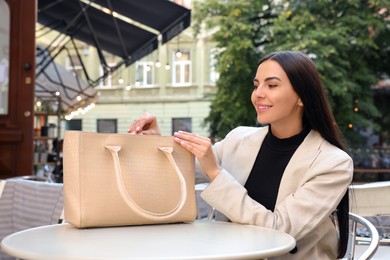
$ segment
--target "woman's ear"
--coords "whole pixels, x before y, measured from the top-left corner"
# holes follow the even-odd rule
[[[303,103],[299,97],[297,104],[299,106],[303,107],[304,106]]]

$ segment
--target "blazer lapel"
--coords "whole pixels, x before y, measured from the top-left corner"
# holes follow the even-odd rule
[[[250,135],[246,138],[244,147],[246,148],[242,156],[242,160],[236,160],[242,162],[239,167],[238,171],[243,173],[236,176],[235,177],[240,184],[245,185],[246,182],[249,176],[254,164],[258,154],[260,147],[266,136],[269,130],[268,126],[263,127],[259,127],[257,131],[255,131]]]
[[[277,200],[276,205],[281,201],[283,201],[287,196],[295,191],[300,184],[303,177],[307,172],[309,168],[316,158],[320,152],[320,145],[324,140],[318,132],[311,130],[302,143],[297,149],[290,160],[284,172],[279,188]]]

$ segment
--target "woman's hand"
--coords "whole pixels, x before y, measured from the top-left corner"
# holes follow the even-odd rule
[[[157,124],[157,119],[155,115],[148,113],[144,113],[144,114],[132,123],[128,130],[128,133],[132,134],[147,135],[161,135],[160,129],[158,123]]]
[[[202,137],[198,135],[182,131],[174,132],[175,141],[181,145],[184,148],[193,154],[198,160],[202,169],[210,179],[212,182],[219,174],[220,170],[213,153],[212,148],[212,141],[208,138]]]

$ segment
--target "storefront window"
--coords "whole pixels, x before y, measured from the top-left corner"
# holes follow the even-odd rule
[[[97,132],[100,133],[117,133],[117,119],[97,119]]]
[[[192,119],[190,118],[172,118],[172,135],[176,132],[182,130],[180,131],[192,132]]]
[[[9,78],[9,53],[10,31],[10,10],[8,5],[4,0],[0,0],[0,115],[4,115],[8,114],[8,100]]]

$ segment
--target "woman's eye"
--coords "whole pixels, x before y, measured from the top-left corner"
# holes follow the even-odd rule
[[[254,85],[253,88],[255,90],[259,87],[256,85]]]
[[[277,85],[269,84],[268,86],[269,88],[273,88],[277,87]]]

